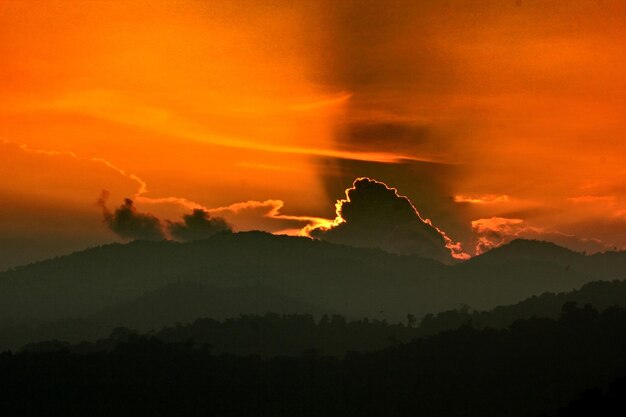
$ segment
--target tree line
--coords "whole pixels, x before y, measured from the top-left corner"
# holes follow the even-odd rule
[[[503,329],[475,328],[468,325],[368,352],[350,351],[341,356],[333,356],[311,349],[292,356],[235,355],[215,352],[210,345],[193,341],[168,341],[153,335],[139,335],[118,330],[112,337],[118,340],[107,350],[80,352],[76,345],[60,346],[56,349],[29,349],[16,353],[6,352],[0,355],[0,407],[10,415],[171,416],[379,416],[529,416],[552,415],[591,386],[605,389],[612,380],[626,374],[626,308],[612,307],[599,311],[591,306],[566,303],[558,318],[533,318],[518,320]]]

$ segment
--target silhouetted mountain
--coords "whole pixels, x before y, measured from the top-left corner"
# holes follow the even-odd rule
[[[447,330],[455,329],[465,325],[470,325],[476,328],[505,328],[516,320],[534,317],[553,318],[559,317],[562,306],[568,303],[574,303],[582,305],[590,304],[595,308],[602,310],[612,306],[626,307],[626,281],[616,281],[599,281],[587,283],[579,289],[568,292],[553,293],[547,292],[537,296],[533,296],[515,304],[506,306],[498,306],[488,311],[478,311],[465,307],[427,315],[423,318],[419,329],[421,334],[432,334]]]
[[[599,281],[586,284],[581,288],[570,292],[548,293],[531,297],[513,305],[497,307],[487,311],[472,311],[466,307],[424,316],[420,323],[393,324],[372,320],[350,321],[339,315],[327,316],[316,322],[311,315],[297,315],[279,316],[275,314],[264,316],[244,316],[223,321],[200,319],[190,323],[162,329],[152,334],[164,341],[181,343],[187,340],[213,345],[216,352],[226,352],[240,354],[264,353],[272,355],[297,354],[308,348],[314,348],[325,354],[342,354],[351,350],[370,351],[396,343],[407,342],[415,338],[455,329],[468,325],[476,329],[489,328],[501,329],[506,328],[516,321],[535,317],[542,318],[559,319],[564,305],[589,305],[601,311],[614,306],[626,308],[626,281]],[[263,351],[259,350],[259,338],[263,339]],[[123,319],[121,314],[119,322]]]
[[[534,240],[516,239],[505,245],[493,249],[485,253],[470,259],[463,265],[498,265],[523,262],[540,262],[558,265],[568,269],[572,269],[590,275],[601,276],[606,279],[623,279],[626,268],[626,253],[611,251],[589,255],[573,251],[550,242]]]
[[[269,312],[280,313],[306,313],[321,316],[321,312],[318,308],[287,297],[268,287],[258,285],[254,286],[229,289],[222,289],[195,282],[174,282],[153,291],[147,292],[135,299],[114,304],[86,317],[67,318],[48,321],[6,323],[0,327],[0,349],[15,349],[29,342],[47,339],[58,339],[74,343],[85,340],[92,341],[106,336],[114,329],[121,326],[128,327],[142,332],[175,324],[191,322],[200,317],[210,317],[214,319],[224,319],[245,314],[255,314],[262,315]]]
[[[71,317],[88,317],[112,305],[127,302],[171,283],[192,281],[223,289],[256,286],[269,287],[300,303],[317,307],[322,311],[338,312],[355,317],[384,317],[402,320],[408,312],[418,316],[453,308],[464,302],[477,309],[488,309],[498,305],[513,303],[529,296],[547,291],[567,291],[589,281],[626,275],[625,252],[590,256],[576,255],[583,261],[567,266],[547,259],[530,259],[526,256],[508,256],[504,262],[486,262],[498,254],[517,250],[519,241],[495,252],[455,266],[447,266],[432,260],[411,256],[394,255],[375,249],[360,249],[303,238],[273,235],[259,232],[217,234],[206,240],[186,243],[137,241],[132,243],[107,245],[0,273],[0,321],[12,324],[29,321],[53,320]],[[529,246],[546,247],[542,242],[526,242]],[[589,265],[602,264],[603,268],[594,269]]]
[[[525,239],[515,239],[505,245],[500,246],[468,260],[466,264],[473,264],[490,265],[522,260],[542,261],[553,263],[564,266],[579,262],[585,255],[557,245],[551,242]]]
[[[212,345],[215,351],[241,354],[262,353],[270,355],[297,354],[309,348],[328,354],[342,354],[350,350],[369,351],[400,342],[407,342],[415,338],[470,325],[475,328],[505,328],[515,321],[535,317],[558,319],[563,305],[570,303],[587,304],[601,310],[614,306],[626,307],[626,281],[599,281],[586,284],[581,288],[570,292],[550,293],[530,297],[516,304],[497,307],[487,311],[476,311],[466,307],[425,315],[421,320],[409,314],[404,324],[368,319],[352,320],[340,315],[324,316],[314,307],[300,304],[266,287],[247,287],[229,290],[218,289],[194,282],[174,283],[144,295],[135,300],[107,308],[88,318],[78,319],[66,319],[34,325],[4,326],[0,332],[0,349],[16,349],[28,343],[43,340],[59,340],[66,342],[94,341],[103,338],[116,328],[123,326],[142,332],[153,330],[149,333],[167,342],[184,342],[188,340]],[[309,311],[315,314],[291,314],[297,311]]]
[[[14,321],[20,319],[51,319],[67,317],[85,317],[113,304],[131,300],[170,283],[182,281],[200,282],[220,288],[233,288],[258,285],[274,288],[286,296],[317,306],[326,311],[342,311],[361,316],[384,310],[393,311],[396,305],[402,307],[398,313],[404,316],[409,306],[414,304],[413,292],[420,281],[427,281],[446,274],[447,268],[435,261],[413,257],[396,256],[374,249],[359,249],[296,237],[279,236],[258,232],[232,234],[218,234],[207,240],[186,243],[138,241],[123,245],[119,244],[108,245],[20,268],[0,274],[0,317]]]
[[[92,318],[97,321],[110,323],[112,327],[124,325],[141,331],[149,330],[180,323],[190,322],[200,317],[209,317],[219,320],[244,314],[264,314],[270,312],[283,314],[288,313],[301,313],[318,314],[322,312],[317,308],[287,297],[268,287],[262,286],[244,287],[229,289],[221,289],[195,282],[176,282],[147,293],[134,300],[125,302],[108,307],[95,314]]]

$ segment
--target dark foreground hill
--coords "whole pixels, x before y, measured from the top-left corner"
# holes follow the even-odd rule
[[[538,242],[511,243],[508,247],[487,253],[468,262],[452,266],[413,256],[400,256],[373,249],[359,249],[302,238],[272,235],[259,232],[218,234],[206,240],[187,243],[141,241],[103,246],[0,273],[0,323],[10,324],[89,317],[112,306],[123,304],[176,282],[195,282],[222,289],[260,286],[274,291],[289,300],[295,311],[306,305],[324,312],[335,312],[355,317],[403,319],[408,312],[418,316],[467,304],[477,309],[488,309],[498,305],[513,303],[530,296],[548,291],[567,291],[593,280],[624,278],[626,274],[626,252],[587,256],[568,251],[567,258],[541,255],[546,251],[545,244]]]
[[[600,417],[614,417],[626,415],[626,375],[616,379],[609,384],[607,388],[603,387],[598,387],[588,388],[573,400],[561,407],[553,414],[544,413],[541,417],[585,417],[589,416]]]
[[[569,305],[558,320],[537,318],[517,321],[508,328],[499,330],[465,327],[369,353],[350,352],[343,357],[327,357],[311,351],[299,356],[282,356],[264,359],[258,356],[214,355],[209,346],[197,346],[190,343],[165,343],[156,338],[131,336],[109,351],[83,354],[66,350],[44,353],[0,354],[0,407],[6,415],[95,416],[192,416],[209,415],[232,416],[375,416],[522,417],[552,413],[589,387],[606,387],[609,382],[626,373],[626,309],[610,308],[600,313],[593,308]]]

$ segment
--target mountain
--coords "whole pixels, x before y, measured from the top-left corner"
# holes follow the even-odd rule
[[[109,306],[95,314],[92,318],[97,321],[110,323],[110,327],[125,326],[142,331],[175,324],[189,322],[201,317],[209,317],[219,320],[244,314],[264,314],[269,312],[281,314],[298,313],[304,313],[320,315],[321,311],[316,307],[298,301],[285,296],[271,288],[257,285],[256,286],[227,289],[222,289],[195,282],[177,282],[146,293],[136,299]]]
[[[515,239],[507,244],[493,249],[466,261],[467,265],[495,265],[515,261],[537,261],[553,263],[563,266],[574,265],[584,262],[585,255],[557,245],[551,242],[525,239]]]
[[[481,291],[489,291],[482,296],[483,306],[470,302],[465,303],[477,309],[485,309],[485,304],[492,304],[488,308],[504,304],[510,304],[529,296],[549,291],[554,292],[569,291],[585,283],[598,280],[620,280],[626,278],[626,252],[608,252],[595,254],[590,256],[567,249],[550,242],[519,239],[453,266],[458,277],[465,277],[468,281],[484,284],[480,287],[470,287],[466,289],[468,298],[480,299],[480,295],[476,292],[477,288]],[[514,293],[527,291],[531,287],[535,289],[523,297],[515,298]],[[498,281],[492,281],[491,285],[486,284],[494,277],[499,277]],[[524,289],[523,284],[528,285]],[[505,297],[509,300],[504,302]]]
[[[516,239],[505,245],[493,249],[485,253],[466,261],[464,265],[498,265],[515,262],[540,262],[553,264],[585,273],[591,276],[596,276],[608,279],[623,279],[626,268],[626,252],[611,251],[589,255],[573,251],[550,242],[524,239]]]
[[[136,298],[110,305],[92,314],[80,317],[76,316],[67,318],[46,320],[5,322],[0,327],[0,351],[6,349],[16,349],[25,344],[33,341],[58,339],[74,343],[86,340],[95,340],[108,336],[115,328],[125,327],[144,332],[178,324],[191,322],[200,317],[209,317],[220,320],[246,314],[263,315],[270,312],[280,314],[306,313],[321,317],[322,311],[316,307],[288,297],[271,288],[258,285],[223,289],[200,283],[190,281],[170,283],[153,291],[149,291]]]
[[[597,281],[586,284],[573,291],[558,293],[546,293],[528,298],[512,305],[499,306],[487,311],[473,311],[463,308],[425,315],[418,327],[410,323],[399,324],[371,321],[348,321],[337,315],[316,322],[313,317],[300,315],[278,316],[248,316],[219,321],[205,318],[188,323],[162,329],[151,334],[166,342],[183,343],[188,340],[212,345],[215,352],[226,352],[240,354],[259,354],[258,345],[259,331],[253,329],[264,329],[266,353],[274,350],[274,354],[299,354],[308,346],[326,354],[342,355],[351,350],[370,351],[397,343],[409,342],[413,339],[460,328],[469,324],[476,329],[506,329],[516,321],[537,318],[557,319],[570,310],[588,305],[601,312],[614,307],[626,308],[626,280],[618,281]]]
[[[284,295],[327,311],[339,311],[362,316],[393,308],[397,303],[402,309],[399,315],[404,316],[414,301],[412,294],[421,283],[445,275],[449,269],[438,262],[420,258],[394,255],[375,249],[360,249],[326,243],[305,238],[279,236],[258,232],[218,234],[206,240],[183,243],[168,241],[137,241],[126,244],[115,244],[99,247],[0,273],[0,317],[7,320],[38,320],[88,316],[111,305],[130,300],[174,282],[191,281],[203,283],[219,288],[234,288],[258,285],[274,288]]]
[[[487,311],[473,311],[467,307],[440,312],[436,314],[429,314],[424,317],[419,328],[421,335],[428,334],[434,334],[442,331],[455,329],[468,324],[478,328],[504,328],[517,320],[538,317],[555,319],[559,317],[563,310],[563,306],[576,304],[583,306],[588,304],[601,311],[614,306],[626,307],[626,280],[598,281],[587,283],[580,288],[572,291],[555,293],[547,292],[537,296],[533,296],[511,305],[499,306]]]
[[[626,280],[620,281],[595,281],[569,292],[553,293],[547,292],[510,305],[500,306],[484,311],[472,310],[466,307],[425,315],[417,327],[417,320],[400,323],[365,319],[349,320],[338,314],[325,315],[313,306],[301,304],[267,287],[245,287],[234,289],[220,289],[193,282],[175,283],[145,294],[134,300],[109,307],[88,318],[59,320],[34,326],[3,327],[0,332],[0,349],[18,349],[28,343],[45,340],[49,342],[56,340],[73,343],[103,339],[117,328],[124,327],[151,334],[167,342],[183,343],[188,340],[213,345],[213,351],[246,354],[258,354],[259,338],[264,340],[265,354],[298,354],[311,347],[327,354],[341,355],[350,350],[368,351],[399,342],[407,342],[415,338],[455,329],[468,325],[477,328],[506,328],[516,321],[536,317],[555,319],[574,304],[584,306],[588,304],[601,311],[614,306],[626,307]],[[105,343],[109,348],[116,343]]]
[[[517,241],[471,260],[452,266],[414,256],[393,255],[376,249],[354,248],[300,237],[278,236],[260,232],[217,234],[206,240],[183,243],[168,241],[141,241],[103,246],[0,273],[0,324],[48,321],[69,318],[89,317],[112,306],[127,303],[170,284],[181,282],[194,282],[224,290],[258,286],[272,289],[295,302],[354,317],[403,319],[408,312],[418,316],[453,308],[463,303],[478,309],[489,309],[498,305],[514,303],[537,293],[568,291],[590,281],[626,277],[626,252],[586,256],[542,242]],[[167,298],[168,290],[163,290],[158,297]],[[553,251],[565,254],[556,258]]]

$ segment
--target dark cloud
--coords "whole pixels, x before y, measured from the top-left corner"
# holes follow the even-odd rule
[[[320,54],[318,59],[327,65],[322,76],[325,81],[336,87],[347,88],[351,91],[369,91],[373,85],[382,85],[386,87],[393,87],[400,83],[404,83],[425,77],[424,73],[433,74],[437,72],[431,66],[420,65],[428,56],[432,65],[432,48],[424,48],[428,45],[431,23],[427,20],[433,16],[429,2],[389,2],[367,1],[343,1],[339,2],[323,2],[327,9],[324,15],[328,20],[326,37],[323,41],[324,50],[312,50],[313,54]],[[394,42],[406,36],[411,36],[411,42]]]
[[[459,115],[458,107],[449,107],[449,96],[464,93],[457,81],[461,67],[447,40],[462,27],[471,31],[472,26],[465,23],[466,5],[450,6],[442,2],[372,1],[349,1],[321,2],[328,27],[318,48],[311,48],[312,52],[322,54],[318,80],[330,90],[347,92],[351,95],[334,121],[332,142],[336,148],[347,151],[372,152],[391,152],[421,158],[430,162],[381,163],[327,158],[319,166],[318,171],[330,201],[335,198],[339,189],[345,189],[345,181],[364,176],[394,184],[414,201],[419,201],[419,208],[449,232],[467,241],[471,236],[470,217],[465,216],[466,209],[451,201],[458,178],[466,172],[467,166],[457,163],[457,150],[463,149],[468,131],[467,120]]]
[[[161,221],[156,217],[150,214],[138,212],[131,199],[124,199],[124,203],[111,213],[106,206],[106,201],[109,194],[105,191],[97,201],[98,205],[103,209],[104,221],[111,230],[119,236],[125,239],[142,240],[160,240],[165,238],[162,227]]]
[[[346,190],[346,199],[337,202],[337,218],[335,224],[327,228],[321,227],[310,230],[310,236],[332,242],[364,247],[378,247],[391,252],[403,254],[414,254],[447,262],[452,260],[452,253],[457,257],[464,256],[460,246],[453,243],[445,233],[432,225],[430,221],[422,218],[410,201],[405,197],[398,194],[396,189],[387,187],[384,183],[367,178],[359,178],[354,182],[353,187]]]
[[[344,186],[346,177],[366,176],[394,184],[413,200],[419,202],[419,208],[460,239],[470,241],[471,235],[469,208],[454,203],[450,198],[456,193],[460,174],[464,179],[470,167],[465,163],[468,141],[477,127],[475,108],[464,105],[463,98],[484,93],[485,82],[478,83],[467,75],[467,67],[461,64],[467,59],[466,45],[481,44],[478,40],[487,22],[497,25],[502,14],[513,9],[513,5],[500,2],[478,5],[470,0],[450,2],[345,0],[340,2],[319,2],[326,10],[327,30],[320,36],[318,48],[310,48],[313,54],[319,54],[320,68],[317,74],[319,82],[332,91],[349,92],[351,96],[335,121],[332,144],[340,150],[367,152],[391,152],[430,159],[431,163],[384,164],[345,160],[328,161],[319,168],[329,199],[335,198],[337,189]]]
[[[183,222],[168,222],[167,228],[172,237],[178,240],[187,241],[198,240],[207,238],[219,232],[232,231],[231,227],[222,217],[211,217],[208,212],[202,209],[195,209],[191,214],[183,215]]]
[[[345,192],[345,184],[349,184],[357,177],[375,178],[383,183],[392,184],[412,201],[419,202],[419,211],[423,213],[442,229],[458,240],[469,243],[474,236],[470,224],[477,216],[471,212],[472,207],[467,207],[454,202],[452,197],[455,193],[451,186],[462,174],[462,166],[420,162],[410,162],[395,164],[391,164],[320,158],[318,164],[323,186],[330,202]],[[329,217],[333,215],[332,209],[317,214],[324,217]]]
[[[102,209],[105,223],[114,233],[125,239],[160,240],[170,236],[174,239],[184,241],[189,241],[207,238],[216,233],[226,231],[232,231],[231,227],[223,217],[211,217],[207,211],[202,209],[194,209],[191,214],[184,215],[182,221],[177,222],[167,221],[163,222],[152,214],[138,212],[131,199],[126,198],[123,204],[113,212],[108,209],[106,203],[108,196],[108,192],[104,190],[97,203]]]
[[[413,151],[425,142],[431,139],[432,134],[427,125],[411,122],[385,120],[379,121],[372,120],[372,121],[349,122],[338,127],[335,136],[336,142],[338,147],[344,149],[364,151],[393,149],[394,152],[402,152]]]

